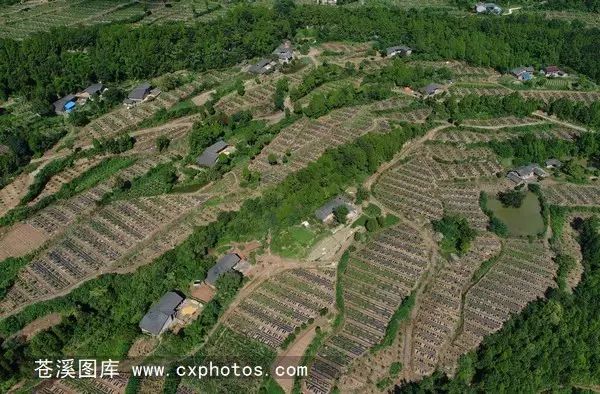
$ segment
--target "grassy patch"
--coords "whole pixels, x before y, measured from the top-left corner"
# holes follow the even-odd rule
[[[328,233],[301,226],[293,226],[282,230],[275,234],[273,237],[271,245],[273,251],[284,257],[304,257],[310,247],[314,245],[318,240],[323,238]]]
[[[385,334],[380,343],[373,346],[371,351],[375,352],[392,345],[397,335],[401,322],[407,319],[414,305],[416,296],[416,292],[414,290],[410,295],[403,300],[401,304],[392,316],[386,328]]]
[[[2,274],[0,277],[0,297],[4,297],[9,288],[12,286],[21,268],[31,261],[31,257],[27,256],[17,258],[11,257],[6,259],[0,262],[0,271]]]

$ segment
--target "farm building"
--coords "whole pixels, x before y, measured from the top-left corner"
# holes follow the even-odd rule
[[[337,0],[317,0],[317,4],[328,5],[337,5]]]
[[[197,158],[197,164],[200,166],[212,168],[217,162],[219,155],[225,151],[229,146],[225,141],[221,140],[206,148],[201,155]]]
[[[293,49],[291,42],[287,41],[277,47],[273,53],[274,54],[278,57],[280,63],[288,63],[294,58]]]
[[[556,66],[548,66],[542,69],[543,76],[544,75],[547,77],[565,77],[569,75]]]
[[[489,14],[500,15],[502,12],[502,8],[497,5],[498,4],[492,3],[477,3],[474,8],[474,11],[478,14]]]
[[[443,92],[444,87],[441,85],[435,83],[431,83],[425,87],[421,91],[425,98],[426,97],[431,97]]]
[[[275,64],[275,62],[271,60],[267,59],[261,59],[260,61],[250,67],[248,71],[251,73],[256,74],[266,74],[274,70]]]
[[[180,305],[184,302],[184,298],[176,292],[168,292],[155,304],[153,305],[142,319],[139,324],[140,329],[147,334],[157,336],[163,333],[171,327],[177,314]]]
[[[402,57],[411,55],[412,51],[412,49],[406,46],[402,45],[398,46],[387,47],[386,51],[386,55],[387,57],[402,56]]]
[[[533,79],[534,68],[532,67],[519,67],[511,70],[510,73],[518,79],[518,80],[523,81],[528,81],[532,79]]]
[[[135,88],[129,93],[127,98],[122,102],[127,106],[132,106],[144,101],[147,101],[157,97],[161,92],[159,89],[153,89],[150,83],[146,82],[139,85]]]
[[[515,169],[511,171],[507,174],[507,178],[512,181],[518,184],[530,182],[536,180],[538,176],[543,178],[548,176],[548,173],[541,168],[538,164],[528,164],[530,165],[520,167]]]
[[[80,98],[87,99],[88,99],[94,96],[101,94],[104,89],[104,87],[102,83],[97,83],[89,86],[81,92],[76,95]]]
[[[58,100],[53,103],[53,107],[56,114],[70,113],[74,109],[76,105],[77,98],[74,94],[70,94],[65,96]]]
[[[357,211],[355,207],[345,199],[339,196],[329,201],[315,212],[315,217],[324,223],[331,222],[334,218],[334,211],[338,208],[345,205],[348,210],[347,218],[351,219],[357,216]]]
[[[547,169],[561,168],[562,167],[562,163],[560,160],[553,158],[554,159],[550,159],[546,160],[545,164]]]
[[[221,275],[233,269],[239,272],[244,268],[244,260],[236,253],[228,253],[219,259],[215,265],[208,271],[205,281],[208,285],[214,286]]]
[[[0,145],[0,156],[8,154],[12,151],[11,150],[7,145],[1,144]]]

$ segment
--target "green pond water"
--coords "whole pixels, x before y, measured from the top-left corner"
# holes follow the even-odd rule
[[[526,196],[520,208],[504,207],[502,204],[495,196],[489,196],[488,201],[488,206],[500,220],[506,224],[511,235],[516,236],[521,236],[536,235],[544,230],[544,224],[541,212],[541,208],[537,196],[531,192],[527,192]]]

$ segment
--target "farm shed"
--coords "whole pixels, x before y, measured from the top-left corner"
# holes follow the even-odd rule
[[[104,87],[102,83],[97,83],[89,86],[80,93],[79,94],[80,97],[85,98],[89,98],[96,95],[100,94],[103,91]]]
[[[524,81],[528,81],[532,79],[534,71],[535,71],[533,67],[518,67],[511,70],[511,74],[517,78],[519,80]]]
[[[265,74],[273,70],[274,66],[274,62],[268,59],[261,59],[259,62],[251,66],[248,71],[251,73],[256,74]]]
[[[412,49],[406,46],[402,45],[398,46],[387,47],[386,52],[387,57],[393,57],[398,55],[403,56],[407,56],[411,55],[412,51]]]
[[[123,101],[125,105],[132,105],[143,101],[147,99],[150,94],[158,95],[161,91],[155,91],[157,92],[152,91],[152,87],[150,83],[144,82],[136,87],[129,93],[127,98]]]
[[[205,281],[208,284],[214,286],[221,275],[228,271],[232,269],[241,261],[241,257],[235,253],[228,253],[219,259],[215,265],[208,271]]]
[[[562,167],[562,163],[560,160],[554,158],[546,160],[545,164],[548,169],[558,168]]]
[[[275,49],[273,53],[274,54],[276,55],[281,63],[286,63],[290,62],[293,58],[293,48],[290,42],[286,41]]]
[[[548,173],[541,168],[538,164],[528,164],[530,165],[520,167],[515,169],[511,171],[507,174],[507,178],[512,181],[518,184],[524,182],[528,182],[535,179],[536,176],[543,177],[547,177]]]
[[[498,4],[492,3],[477,3],[474,8],[475,12],[479,14],[493,14],[498,15],[502,13],[502,8],[497,5]]]
[[[225,141],[221,140],[210,146],[203,151],[202,155],[198,157],[197,162],[198,165],[211,168],[215,165],[219,156],[223,151],[229,147],[229,146]]]
[[[556,66],[548,66],[542,69],[542,73],[547,77],[563,77],[567,76],[567,73],[566,73],[558,67]]]
[[[428,97],[436,95],[442,92],[443,90],[443,86],[435,83],[431,83],[422,89],[422,93],[423,93],[425,97]]]
[[[72,111],[76,104],[76,97],[74,94],[70,94],[66,96],[65,96],[58,100],[53,103],[53,107],[56,114],[61,114],[67,112],[67,113]]]
[[[156,336],[161,334],[170,328],[177,313],[179,306],[183,303],[184,299],[182,296],[175,292],[168,292],[155,304],[153,305],[142,319],[139,324],[140,329],[145,333]]]
[[[342,206],[346,206],[349,212],[347,216],[351,217],[356,215],[356,208],[345,199],[339,196],[329,201],[315,212],[315,216],[322,222],[328,222],[333,220],[334,214],[334,210]]]

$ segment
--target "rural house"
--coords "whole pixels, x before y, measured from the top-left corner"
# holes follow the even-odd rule
[[[207,276],[205,280],[206,283],[214,287],[217,281],[221,276],[223,274],[235,268],[238,264],[242,262],[242,258],[238,254],[234,253],[228,253],[219,259],[215,265],[208,271]]]
[[[180,305],[184,302],[184,298],[176,292],[171,291],[165,294],[157,303],[153,305],[139,323],[139,326],[142,332],[150,335],[157,336],[168,330],[172,325]]]
[[[478,14],[489,14],[500,15],[502,12],[502,8],[497,5],[494,3],[480,3],[482,2],[475,4],[474,11]]]
[[[157,97],[161,92],[159,89],[153,89],[150,83],[146,82],[139,85],[135,88],[129,93],[127,98],[123,102],[126,106],[130,107],[139,103],[153,99]]]
[[[422,94],[426,97],[431,97],[443,92],[444,87],[441,85],[435,83],[431,83],[422,89]]]
[[[202,154],[198,157],[197,162],[199,166],[212,168],[217,162],[219,155],[225,151],[229,146],[225,141],[220,140],[215,143],[204,150]]]
[[[349,219],[356,217],[357,213],[356,208],[350,203],[342,197],[339,196],[329,201],[315,212],[316,218],[322,222],[325,223],[333,221],[334,217],[334,211],[338,208],[342,206],[346,206],[349,212],[346,217]]]
[[[74,94],[70,94],[63,97],[53,103],[53,107],[56,114],[61,115],[59,114],[70,113],[74,109],[76,105],[77,98]]]
[[[566,73],[556,66],[548,66],[542,69],[542,73],[547,77],[553,78],[556,77],[565,77],[569,74]]]
[[[562,163],[560,160],[553,158],[551,159],[546,160],[545,164],[547,169],[551,169],[560,168],[562,167]]]
[[[412,49],[406,46],[402,45],[398,46],[387,47],[386,51],[386,56],[388,57],[401,56],[403,57],[411,55],[412,51]]]
[[[541,168],[538,164],[528,164],[530,165],[520,167],[515,169],[511,171],[507,174],[507,178],[517,184],[526,183],[534,181],[539,177],[543,178],[548,176],[548,173]]]
[[[97,83],[89,86],[81,92],[77,94],[77,97],[84,99],[88,99],[97,95],[101,94],[104,89],[104,87],[102,83]]]
[[[251,73],[256,74],[266,74],[274,70],[275,62],[272,61],[268,59],[261,59],[260,61],[250,67],[248,71]]]
[[[273,53],[274,54],[278,57],[280,63],[285,64],[290,62],[293,58],[294,57],[293,52],[293,48],[290,43],[291,42],[287,41],[277,47]]]
[[[528,81],[532,79],[533,79],[534,68],[532,67],[519,67],[511,70],[510,73],[518,79],[518,80],[523,81]]]

